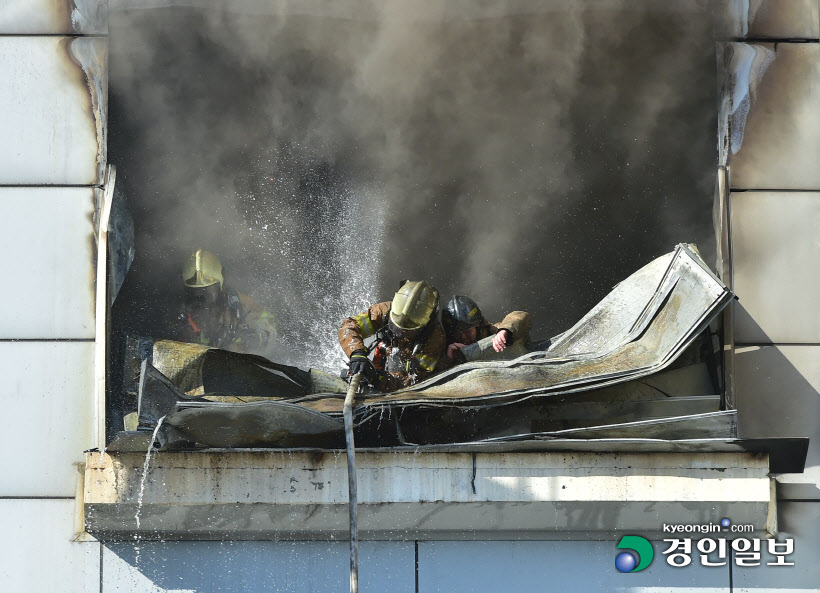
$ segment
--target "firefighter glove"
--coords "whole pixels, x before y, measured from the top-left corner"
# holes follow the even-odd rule
[[[358,373],[362,373],[364,380],[371,383],[375,381],[377,374],[376,370],[373,366],[372,362],[368,358],[366,350],[361,349],[353,352],[350,357],[349,370],[348,377],[352,377]]]

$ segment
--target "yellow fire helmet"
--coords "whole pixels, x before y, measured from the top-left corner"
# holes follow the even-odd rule
[[[439,301],[439,293],[435,288],[423,281],[407,281],[401,287],[392,300],[390,315],[390,323],[401,331],[408,332],[420,329],[427,325],[437,308]]]
[[[199,288],[203,288],[219,283],[221,290],[223,283],[222,266],[218,257],[211,252],[199,248],[186,259],[182,272],[185,287]]]

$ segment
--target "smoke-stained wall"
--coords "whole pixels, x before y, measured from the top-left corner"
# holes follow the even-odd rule
[[[715,161],[715,61],[709,3],[608,2],[527,4],[527,10],[477,8],[459,13],[446,3],[368,2],[355,11],[304,14],[174,7],[112,11],[109,154],[136,220],[138,255],[115,310],[117,326],[160,337],[176,315],[181,261],[197,246],[221,255],[229,282],[263,302],[279,316],[283,337],[272,357],[297,364],[333,367],[343,361],[335,336],[340,318],[391,297],[400,278],[427,279],[447,298],[455,292],[472,295],[490,319],[516,308],[534,313],[536,338],[549,336],[568,328],[616,283],[679,241],[697,242],[706,261],[713,261],[711,207]]]

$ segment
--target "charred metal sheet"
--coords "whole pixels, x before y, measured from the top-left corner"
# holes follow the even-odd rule
[[[100,185],[103,179],[106,157],[107,59],[107,39],[92,37],[0,37],[0,78],[5,82],[0,87],[0,127],[3,131],[3,141],[0,145],[0,185]]]
[[[581,439],[620,438],[624,439],[637,438],[672,440],[680,440],[700,438],[732,439],[737,433],[737,411],[729,411],[656,419],[571,429],[545,433],[521,435],[510,437],[503,437],[497,440],[520,440],[524,438],[562,438]]]
[[[124,196],[115,185],[111,209],[108,232],[109,284],[108,292],[109,296],[109,306],[113,305],[133,261],[135,254],[134,222]]]
[[[682,244],[671,258],[665,256],[656,260],[619,285],[572,329],[553,339],[548,351],[532,353],[512,361],[466,363],[409,388],[391,394],[369,397],[365,403],[371,406],[398,402],[407,403],[500,401],[511,398],[588,390],[649,375],[668,366],[705,327],[708,323],[732,298],[731,292],[711,273],[694,251]]]
[[[161,448],[189,447],[199,443],[215,447],[253,447],[262,446],[285,447],[313,446],[329,448],[343,445],[343,425],[340,420],[302,406],[280,401],[248,402],[236,397],[232,398],[243,403],[214,402],[186,395],[178,389],[145,359],[142,364],[139,392],[139,425],[149,432],[161,421],[157,436]]]
[[[618,420],[606,417],[607,404],[675,396],[708,396],[715,393],[706,362],[713,354],[698,346],[690,356],[680,356],[732,296],[730,292],[704,265],[693,249],[681,244],[674,253],[659,258],[625,280],[574,327],[553,339],[548,349],[511,360],[465,363],[411,388],[388,394],[363,395],[356,404],[361,442],[389,445],[401,442],[454,442],[549,430],[571,430],[612,424]],[[264,446],[282,446],[253,416],[267,415],[271,420],[284,409],[282,402],[338,417],[342,401],[338,393],[311,393],[313,373],[273,363],[264,358],[160,340],[153,346],[153,363],[170,379],[155,381],[164,395],[144,408],[163,408],[141,423],[148,428],[161,415],[168,414],[162,431],[170,432],[184,414],[190,443],[183,438],[160,437],[163,442],[225,447]],[[566,400],[552,400],[558,395],[584,394],[592,414],[555,423],[556,412]],[[238,418],[250,402],[241,437],[219,436],[215,423],[221,412]],[[290,416],[285,421],[287,438],[312,434],[313,414]],[[690,438],[697,435],[681,430],[682,420],[652,424],[653,434],[663,438]],[[735,425],[727,414],[718,428],[710,425],[713,416],[702,416],[704,435],[729,436]],[[183,414],[183,408],[207,409],[212,408],[208,429],[196,430],[195,413]],[[509,405],[486,412],[481,407],[525,401],[529,397],[537,404]],[[193,395],[209,402],[171,405]],[[367,425],[366,418],[378,411],[378,426]],[[659,375],[680,357],[685,364]],[[382,429],[385,413],[392,430]],[[147,371],[157,372],[143,364],[143,380]],[[687,413],[709,412],[701,407]],[[141,389],[144,397],[150,397],[150,390]],[[652,422],[652,416],[636,419]]]
[[[0,246],[5,254],[14,254],[3,263],[4,284],[12,288],[0,292],[0,304],[7,313],[0,322],[0,338],[27,339],[94,339],[94,252],[92,215],[94,206],[92,188],[10,188],[0,188]]]
[[[183,392],[191,396],[210,395],[273,398],[296,398],[308,395],[316,382],[311,373],[294,367],[273,362],[261,356],[235,353],[198,344],[186,344],[165,340],[154,342],[152,364]],[[323,380],[317,384],[329,387],[329,381]]]
[[[177,409],[164,420],[157,434],[160,447],[172,449],[204,442],[213,447],[247,448],[260,447],[299,447],[338,448],[344,445],[343,425],[340,420],[302,406],[285,402],[268,402],[237,403],[191,402],[178,404]]]
[[[733,271],[735,290],[740,302],[735,306],[735,341],[740,344],[788,343],[797,344],[820,343],[820,276],[814,272],[820,269],[820,192],[736,192],[731,194]]]
[[[708,269],[689,247],[681,245],[675,252],[652,262],[621,283],[572,329],[554,338],[547,351],[533,352],[514,360],[465,363],[409,388],[388,394],[370,394],[361,399],[361,406],[373,408],[426,403],[471,404],[511,401],[527,396],[577,392],[628,381],[660,371],[672,363],[731,299],[731,293]],[[183,391],[191,395],[227,393],[246,396],[289,397],[269,381],[252,389],[243,389],[234,384],[238,377],[220,374],[203,363],[205,357],[221,351],[164,341],[155,345],[154,364]],[[340,413],[340,401],[336,394],[317,394],[310,398],[311,406],[320,411]],[[259,357],[232,355],[239,364],[274,364]],[[202,378],[206,372],[225,381],[221,388],[209,387]],[[177,379],[172,368],[191,369],[192,375]],[[163,351],[161,358],[176,360],[168,371],[157,359]]]
[[[357,425],[357,442],[366,446],[378,443],[385,447],[404,442],[417,444],[471,441],[496,437],[562,430],[625,422],[716,412],[720,404],[720,396],[687,395],[693,393],[708,393],[713,387],[703,362],[658,373],[643,380],[618,384],[606,388],[545,399],[533,399],[500,407],[473,406],[469,407],[404,407],[399,411],[382,412],[370,419],[362,417]],[[202,401],[237,404],[256,401],[258,406],[240,419],[242,437],[238,440],[221,440],[218,446],[245,447],[253,440],[255,446],[264,446],[264,439],[257,430],[258,424],[252,415],[262,413],[274,417],[279,404],[268,398],[248,396],[210,396],[192,397],[182,393],[160,373],[144,360],[139,390],[140,424],[148,434],[160,418],[170,414],[171,424],[176,416],[177,402],[181,402],[179,409],[188,406],[183,402]],[[193,441],[181,439],[170,440],[162,437],[167,427],[163,425],[159,438],[169,447],[190,446]],[[196,441],[202,445],[215,446],[214,436],[205,430],[200,430]],[[309,410],[313,402],[306,398],[298,402]],[[299,428],[291,423],[289,432],[299,432]],[[365,406],[359,410],[362,415],[368,411]],[[278,446],[272,440],[267,446]]]
[[[550,419],[562,422],[588,420],[583,424],[589,427],[591,421],[600,422],[603,418],[613,423],[621,423],[638,418],[645,420],[651,420],[710,413],[719,411],[720,396],[667,397],[662,399],[640,400],[627,399],[619,401],[591,403],[571,401],[578,398],[573,394],[558,405],[550,406]],[[534,432],[549,432],[545,428]]]
[[[542,452],[665,453],[673,452],[691,454],[730,452],[748,452],[768,455],[771,473],[797,474],[804,472],[810,440],[808,437],[779,437],[774,438],[690,439],[683,440],[602,438],[598,439],[568,439],[534,440],[526,438],[521,440],[464,442],[428,445],[395,446],[386,451],[398,453],[405,452],[420,454],[433,452],[462,453],[525,453]],[[148,449],[151,434],[144,431],[134,432],[120,432],[108,446],[106,451],[126,453],[144,453]],[[304,452],[337,454],[337,450],[331,450],[306,447],[279,450],[283,453]],[[206,455],[245,452],[251,449],[227,449],[206,448],[197,452]],[[357,447],[357,452],[385,452],[385,448]]]
[[[176,408],[177,402],[194,399],[182,392],[166,377],[156,370],[147,360],[143,360],[141,367],[137,401],[138,405],[137,412],[139,420],[138,425],[145,427],[152,427]]]
[[[402,16],[409,22],[492,19],[529,15],[562,14],[578,10],[578,0],[551,0],[547,2],[534,2],[530,0],[506,0],[502,2],[476,2],[472,0],[450,0],[443,2],[436,0],[417,0],[413,3],[414,9]],[[374,18],[370,9],[379,4],[354,0],[279,0],[275,3],[268,0],[243,0],[239,2],[229,0],[218,4],[220,9],[228,12],[249,15],[280,15],[294,16],[298,15],[357,20]],[[112,10],[125,10],[155,8],[174,6],[213,8],[215,0],[111,0]],[[692,13],[708,17],[709,13],[700,3],[693,2],[673,3],[647,1],[638,3],[643,13],[676,14]],[[610,16],[617,3],[595,2],[585,8],[591,12],[599,10]]]
[[[729,150],[723,149],[721,164],[731,164],[731,188],[763,190],[767,189],[820,190],[820,169],[817,165],[817,156],[820,152],[820,88],[820,43],[745,44],[733,43],[719,46],[719,65],[723,65],[720,122],[722,135],[728,137]]]
[[[399,413],[387,414],[381,420],[384,425],[394,420],[397,428],[396,439],[403,444],[424,445],[485,441],[507,438],[521,439],[525,435],[540,435],[544,438],[569,438],[564,432],[580,430],[597,430],[602,426],[625,425],[624,433],[611,434],[623,439],[632,434],[633,423],[675,419],[676,425],[659,423],[650,427],[653,438],[666,439],[682,438],[681,426],[691,430],[702,421],[702,433],[694,432],[695,436],[705,438],[713,428],[712,419],[704,414],[719,412],[719,396],[707,396],[655,399],[641,399],[640,394],[630,392],[628,397],[606,399],[597,391],[562,396],[555,396],[546,400],[534,399],[512,405],[485,407],[428,407],[404,408]],[[731,432],[735,427],[731,422],[723,422],[719,433],[712,432],[712,436],[736,436]],[[604,438],[596,434],[585,438]],[[691,415],[701,415],[690,420]]]
[[[817,39],[820,35],[820,18],[817,0],[727,0],[710,3],[713,11],[718,36],[724,38],[736,38]]]
[[[0,12],[0,34],[30,35],[47,34],[67,34],[90,35],[107,33],[108,17],[108,0],[4,0]]]

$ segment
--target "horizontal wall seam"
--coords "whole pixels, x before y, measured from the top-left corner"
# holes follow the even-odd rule
[[[748,347],[756,347],[779,346],[820,346],[820,343],[814,342],[753,342],[747,343],[735,342],[735,348]]]
[[[70,342],[91,343],[95,343],[95,338],[0,338],[0,343],[35,342],[33,343],[46,342]]]
[[[820,38],[814,37],[808,37],[804,38],[798,37],[757,37],[753,38],[747,37],[730,37],[722,40],[724,42],[753,43],[773,43],[777,44],[784,43],[807,44],[816,43],[820,43]]]
[[[0,189],[7,188],[49,188],[47,189],[56,188],[79,188],[100,189],[104,186],[97,184],[88,185],[90,184],[0,184]]]
[[[73,500],[76,498],[73,496],[24,496],[0,496],[0,500]]]
[[[730,188],[730,193],[762,192],[783,193],[820,193],[820,188],[810,189],[788,189],[766,188]]]
[[[0,33],[0,38],[37,38],[42,37],[46,38],[53,37],[92,38],[108,39],[109,35],[100,33],[89,34],[67,33]]]

